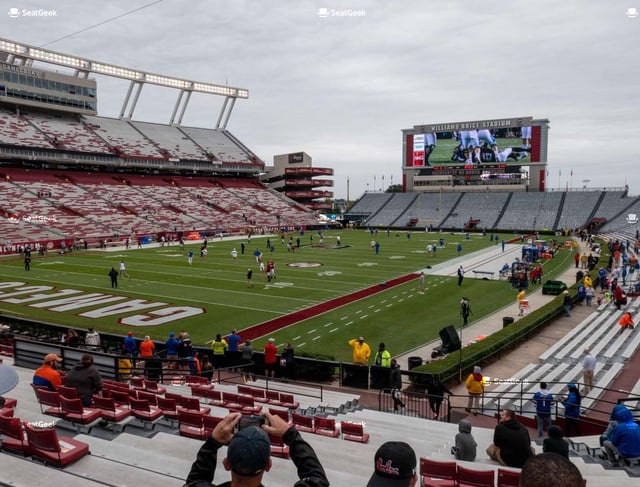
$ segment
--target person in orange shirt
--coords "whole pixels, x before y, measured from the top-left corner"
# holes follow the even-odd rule
[[[57,387],[62,385],[62,380],[60,374],[56,369],[56,364],[63,361],[63,359],[55,354],[51,353],[46,355],[44,358],[43,365],[35,371],[33,378],[33,385],[38,386],[43,386],[48,388],[48,390],[55,391]]]
[[[149,357],[153,356],[154,351],[155,347],[154,343],[151,341],[149,336],[145,336],[144,340],[140,344],[139,349],[139,353],[140,357]]]
[[[619,321],[619,324],[621,328],[620,332],[622,333],[626,328],[634,329],[634,324],[631,310],[627,312],[626,313],[625,312]]]

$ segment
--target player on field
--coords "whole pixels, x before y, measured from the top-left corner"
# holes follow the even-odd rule
[[[531,144],[532,128],[531,126],[525,126],[521,128],[522,149],[529,149],[531,148]]]

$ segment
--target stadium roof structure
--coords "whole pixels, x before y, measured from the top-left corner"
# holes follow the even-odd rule
[[[131,118],[135,109],[142,87],[146,84],[155,85],[180,90],[173,110],[170,122],[180,124],[190,99],[192,92],[221,96],[225,98],[218,117],[215,128],[225,129],[237,98],[247,99],[250,93],[247,89],[218,84],[190,80],[162,75],[93,60],[37,47],[7,39],[0,38],[0,53],[6,53],[4,62],[18,66],[32,66],[35,61],[41,62],[73,69],[75,77],[87,79],[91,73],[128,80],[130,84],[119,117],[124,118],[129,106],[126,118]]]

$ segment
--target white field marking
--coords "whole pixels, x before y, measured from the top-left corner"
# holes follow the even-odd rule
[[[398,300],[399,303],[404,301],[404,298],[402,298]]]
[[[397,299],[398,297],[398,295],[394,295],[393,297],[392,295],[392,299]]]
[[[409,295],[406,297],[409,298],[413,297],[414,294],[413,293]]]
[[[387,302],[387,300],[383,300],[382,302],[381,300],[381,304],[383,304]]]
[[[321,338],[321,335],[319,335],[315,337],[311,340],[314,341]]]
[[[404,259],[407,257],[405,256],[390,256],[389,259],[391,260],[395,260]]]
[[[333,325],[333,322],[330,322],[324,325],[322,326],[327,327]]]
[[[302,343],[297,345],[298,349],[299,348],[303,346],[307,343],[305,342]]]
[[[368,315],[364,315],[360,317],[360,319],[364,319],[368,317]]]
[[[368,267],[375,266],[379,265],[377,263],[369,262],[366,262],[362,263],[356,265],[359,267]]]
[[[388,308],[392,306],[392,305],[393,304],[389,304],[385,306]]]
[[[14,311],[0,308],[0,311],[5,312],[11,314],[21,315],[24,316],[24,313],[21,313]]]
[[[343,321],[349,318],[347,317],[349,316],[345,316],[343,317],[339,320]]]
[[[358,310],[354,313],[357,314],[358,314],[362,312],[362,310]]]
[[[316,332],[316,329],[313,329],[309,331],[308,334],[310,334]]]
[[[400,294],[405,295],[409,292],[408,291],[404,291]]]
[[[293,340],[296,341],[300,339],[302,337],[300,336],[296,336],[298,337],[294,337]]]
[[[372,305],[368,306],[368,309],[370,309],[374,307],[376,305]]]
[[[331,330],[330,329],[329,333],[332,333],[338,330],[338,328],[335,328]]]
[[[379,308],[373,311],[376,313],[377,313],[381,311],[381,309]]]
[[[354,322],[352,321],[350,321],[344,324],[346,325],[343,326],[348,326]]]
[[[51,262],[38,262],[38,265],[51,265],[64,264],[64,262],[62,261],[53,261]]]

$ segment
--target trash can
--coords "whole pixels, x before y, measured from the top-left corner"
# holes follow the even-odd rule
[[[578,271],[576,274],[576,283],[579,283],[584,277],[584,272],[582,271]]]
[[[422,365],[423,361],[421,357],[417,356],[411,356],[413,357],[408,357],[408,369],[411,370],[417,367]]]
[[[509,325],[513,323],[514,323],[515,319],[512,317],[503,317],[503,328],[505,328]]]

